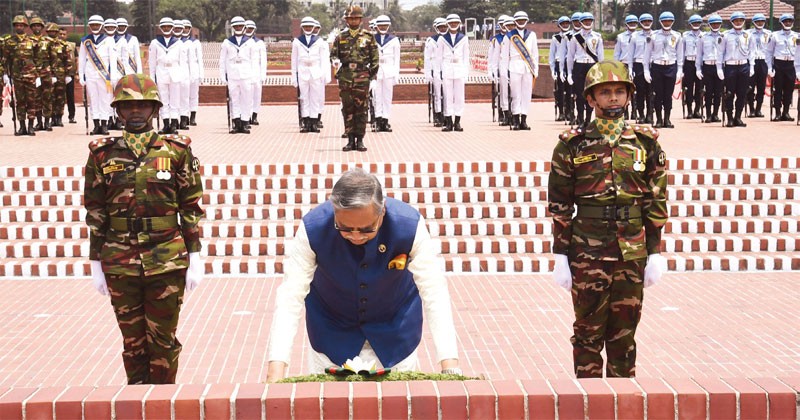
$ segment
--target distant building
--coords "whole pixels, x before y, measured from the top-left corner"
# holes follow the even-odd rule
[[[391,0],[357,0],[352,2],[353,5],[358,5],[365,9],[371,5],[374,5],[382,9],[387,8]],[[328,6],[326,7],[333,8],[337,4],[337,0],[297,0],[301,5],[309,7],[316,4],[322,4]],[[339,5],[349,5],[350,1],[340,0],[338,2]]]

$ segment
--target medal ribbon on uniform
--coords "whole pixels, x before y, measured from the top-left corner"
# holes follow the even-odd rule
[[[645,170],[645,166],[644,162],[645,158],[645,154],[644,150],[637,148],[634,149],[633,166],[633,170],[641,172]]]
[[[155,163],[156,168],[157,172],[156,177],[163,180],[169,180],[171,177],[171,161],[169,157],[157,157]]]
[[[101,59],[100,59],[94,46],[90,39],[84,40],[84,45],[87,51],[87,53],[94,67],[101,75],[105,80],[107,90],[110,94],[113,90],[111,84],[109,70],[105,66]]]
[[[534,65],[533,60],[528,49],[521,36],[518,33],[513,35],[510,39],[520,56],[524,59],[530,70],[531,74],[534,74]]]

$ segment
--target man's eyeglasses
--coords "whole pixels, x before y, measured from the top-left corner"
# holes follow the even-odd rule
[[[379,228],[381,220],[383,216],[384,212],[381,212],[377,219],[371,226],[364,228],[357,228],[345,227],[341,226],[334,220],[334,228],[338,231],[342,233],[352,233],[371,234],[376,232]]]

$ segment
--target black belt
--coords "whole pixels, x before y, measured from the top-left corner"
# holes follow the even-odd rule
[[[585,206],[579,206],[577,214],[578,217],[587,218],[602,219],[611,221],[641,218],[642,214],[640,206]]]
[[[158,231],[178,227],[178,222],[177,215],[171,215],[169,216],[132,218],[118,217],[111,217],[110,224],[111,229],[120,232],[129,232],[133,233]]]

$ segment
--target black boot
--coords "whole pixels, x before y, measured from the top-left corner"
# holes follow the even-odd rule
[[[62,114],[55,117],[56,118],[54,126],[62,127],[64,126],[63,121],[63,114]]]
[[[26,126],[24,121],[23,119],[18,130],[14,133],[16,137],[17,136],[21,136],[26,135],[28,134]]]
[[[107,121],[105,120],[101,120],[100,123],[100,134],[104,135],[108,135],[109,133],[107,127]]]
[[[360,152],[366,152],[367,150],[363,143],[363,137],[359,136],[357,136],[356,139],[356,150]]]
[[[793,119],[789,113],[788,107],[786,107],[780,118],[780,121],[793,121]]]
[[[727,119],[726,123],[726,127],[735,127],[735,122],[734,120],[732,111],[727,111],[726,114]]]
[[[453,118],[454,117],[450,116],[449,117],[445,117],[444,124],[443,128],[442,129],[443,132],[449,132],[453,131]]]
[[[257,113],[253,112],[250,121],[251,125],[259,125],[259,123],[257,120]]]
[[[44,120],[44,130],[47,131],[52,131],[51,118],[53,117],[46,117],[45,115]]]
[[[68,115],[68,122],[71,124],[76,124],[77,122],[74,117],[74,115]]]
[[[762,106],[762,104],[761,102],[757,102],[755,108],[755,117],[758,118],[763,118],[764,116],[764,115],[761,110]]]
[[[656,123],[654,124],[654,128],[662,128],[663,126],[662,113],[659,109],[657,112],[656,110]]]
[[[179,129],[184,130],[190,129],[189,128],[189,117],[187,116],[180,116],[180,118]]]
[[[463,129],[460,124],[460,121],[461,117],[459,116],[455,116],[455,120],[453,126],[453,130],[458,132],[462,132],[463,130]]]
[[[34,127],[34,120],[29,118],[28,123],[27,135],[31,136],[35,136],[36,135]]]
[[[114,117],[110,117],[107,121],[107,122],[106,126],[107,130],[111,130],[115,129]]]
[[[348,135],[346,131],[339,137],[344,138],[348,138]]]
[[[355,135],[349,133],[348,137],[348,141],[347,145],[342,148],[342,151],[345,152],[351,151],[356,149],[355,139]]]
[[[37,122],[34,128],[35,131],[40,131],[44,130],[44,126],[42,120],[42,115],[41,117],[40,115],[36,117]]]
[[[755,107],[753,102],[748,102],[747,105],[748,111],[749,111],[747,115],[748,118],[755,118],[756,116],[755,111]]]
[[[318,127],[318,120],[314,118],[309,118],[309,132],[315,133],[319,133],[320,131]]]
[[[692,110],[692,105],[691,103],[687,103],[686,106],[686,119],[691,119],[695,118],[693,113]]]
[[[512,116],[512,120],[511,124],[510,129],[516,131],[520,129],[520,115],[518,114],[513,114]]]
[[[671,110],[665,110],[664,113],[664,125],[663,123],[664,128],[674,128],[674,126],[671,122],[670,120]]]
[[[316,120],[316,126],[318,130],[320,130],[325,127],[323,125],[323,124],[321,120],[321,114],[318,114],[318,116]]]
[[[520,127],[519,125],[520,130],[531,130],[530,126],[528,126],[526,121],[527,119],[527,115],[523,114],[521,114],[520,117]]]
[[[192,126],[196,126],[197,124],[195,120],[196,116],[196,111],[191,111],[189,121],[189,125]]]
[[[239,119],[239,128],[238,133],[249,134],[251,133],[250,128],[247,122],[241,119]]]
[[[239,121],[241,121],[237,118],[233,118],[231,128],[229,132],[231,134],[235,134],[239,132]]]
[[[501,109],[500,114],[501,116],[499,125],[502,126],[507,126],[511,125],[510,111],[502,111]]]
[[[737,127],[746,127],[746,123],[743,122],[741,118],[741,112],[737,112],[734,119],[734,126]]]
[[[384,118],[383,117],[384,131],[387,132],[391,132],[393,131],[391,126],[389,123],[388,119]]]
[[[304,117],[300,120],[302,121],[302,126],[300,130],[300,133],[307,133],[310,131],[309,128],[309,119],[308,117]]]
[[[178,134],[179,124],[179,120],[177,119],[171,119],[170,122],[170,128],[171,134]]]
[[[434,127],[442,127],[443,123],[443,119],[442,114],[441,112],[435,112],[434,115],[434,124],[433,122]]]
[[[158,133],[159,134],[171,134],[170,131],[170,120],[168,119],[163,119],[162,128]]]
[[[93,130],[89,133],[92,135],[99,135],[101,134],[100,127],[100,120],[98,119],[93,119]]]

